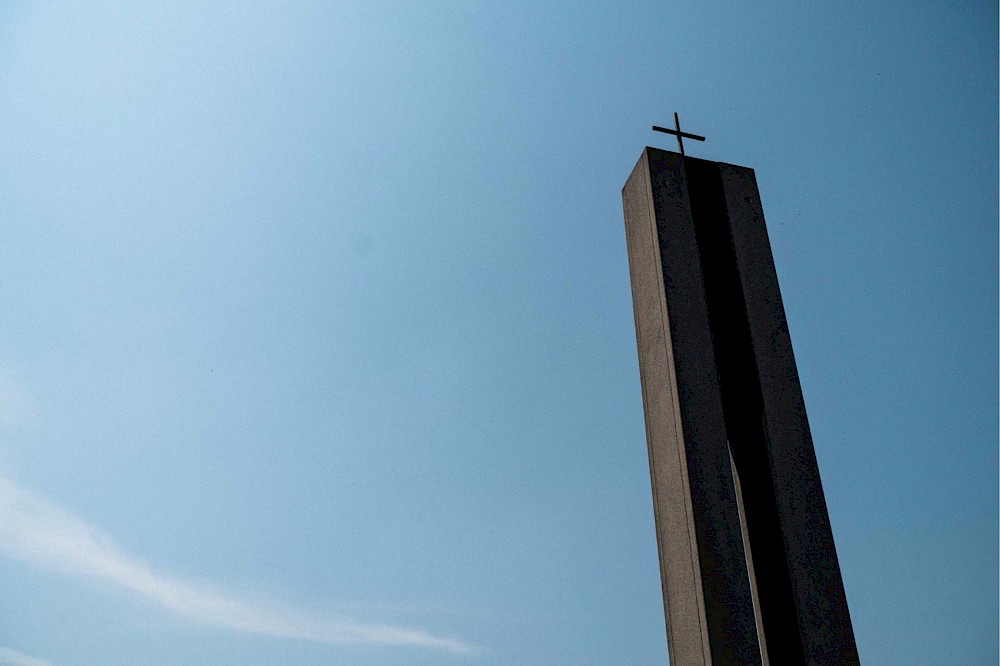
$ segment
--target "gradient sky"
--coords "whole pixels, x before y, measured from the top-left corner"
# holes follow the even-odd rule
[[[689,154],[756,168],[862,661],[869,664],[996,664],[998,654],[997,3],[468,3],[173,3],[4,3],[0,18],[0,663],[40,666],[352,664],[556,665],[663,664],[666,652],[620,191],[644,144],[673,148],[672,138],[648,131],[678,111],[687,130],[709,137]]]

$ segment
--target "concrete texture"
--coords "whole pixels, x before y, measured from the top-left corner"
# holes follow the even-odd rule
[[[736,261],[738,265],[762,401],[766,451],[783,542],[798,621],[798,626],[805,664],[858,664],[859,660],[817,462],[758,191],[753,169],[720,163],[719,168],[726,199]]]
[[[671,664],[761,664],[735,488],[732,474],[696,238],[680,154],[646,150],[626,184],[623,195],[652,484]]]
[[[856,664],[858,657],[753,170],[691,158],[647,147],[622,191],[657,533],[671,664]]]

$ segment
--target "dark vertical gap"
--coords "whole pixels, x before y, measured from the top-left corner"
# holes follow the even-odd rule
[[[685,164],[692,212],[703,273],[710,325],[719,377],[725,421],[732,457],[740,479],[743,512],[750,548],[747,555],[753,566],[762,625],[758,630],[764,637],[770,664],[805,664],[795,604],[776,504],[767,450],[763,416],[763,400],[725,201],[721,175],[717,163],[687,158]]]

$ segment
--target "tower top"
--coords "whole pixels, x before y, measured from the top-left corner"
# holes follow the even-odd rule
[[[686,156],[683,145],[683,138],[687,138],[700,141],[706,141],[704,136],[681,132],[678,113],[674,112],[675,126],[676,130],[667,129],[656,125],[652,126],[652,130],[674,135],[676,135],[679,147],[679,151],[682,156]]]

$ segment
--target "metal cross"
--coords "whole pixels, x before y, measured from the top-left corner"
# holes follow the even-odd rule
[[[674,135],[676,135],[681,155],[685,156],[682,138],[687,138],[705,142],[705,137],[688,133],[681,132],[678,115],[675,111],[674,115],[675,121],[675,130],[668,129],[653,125],[652,130]]]

